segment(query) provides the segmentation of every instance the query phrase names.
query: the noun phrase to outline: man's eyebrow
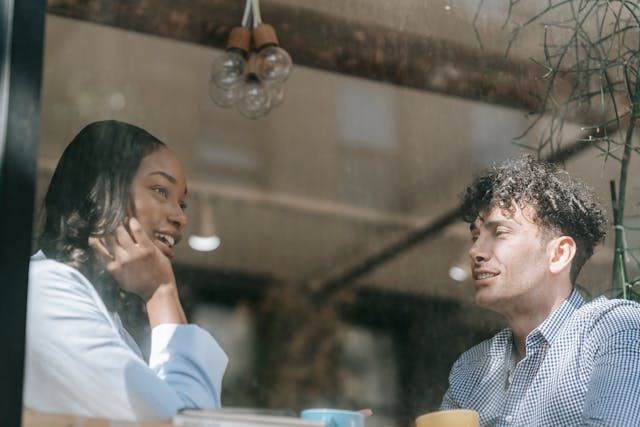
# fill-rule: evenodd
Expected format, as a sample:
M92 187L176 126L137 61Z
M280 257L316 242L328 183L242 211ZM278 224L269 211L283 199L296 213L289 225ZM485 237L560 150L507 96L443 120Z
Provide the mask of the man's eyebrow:
M519 222L512 219L501 219L497 220L493 220L487 221L483 224L488 227L495 227L503 225L506 226L515 225L513 224L517 225L521 224Z

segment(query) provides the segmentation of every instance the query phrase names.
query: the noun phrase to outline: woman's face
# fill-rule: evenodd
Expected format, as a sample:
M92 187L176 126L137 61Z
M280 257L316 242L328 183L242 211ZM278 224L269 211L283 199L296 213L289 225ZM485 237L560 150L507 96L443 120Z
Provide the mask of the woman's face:
M131 199L130 203L131 215L138 220L149 237L165 256L171 259L174 255L173 248L180 240L188 221L185 212L185 198L187 193L186 180L182 166L173 152L165 147L161 147L142 159L139 167L132 181L130 191Z

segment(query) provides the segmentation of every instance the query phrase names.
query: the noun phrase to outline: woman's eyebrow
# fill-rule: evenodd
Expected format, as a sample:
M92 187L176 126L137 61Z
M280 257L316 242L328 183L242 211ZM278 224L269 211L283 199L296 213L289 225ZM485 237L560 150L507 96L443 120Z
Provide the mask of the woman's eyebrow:
M161 171L155 171L149 173L148 176L157 175L161 175L173 184L175 184L177 183L177 179L171 175L165 172Z

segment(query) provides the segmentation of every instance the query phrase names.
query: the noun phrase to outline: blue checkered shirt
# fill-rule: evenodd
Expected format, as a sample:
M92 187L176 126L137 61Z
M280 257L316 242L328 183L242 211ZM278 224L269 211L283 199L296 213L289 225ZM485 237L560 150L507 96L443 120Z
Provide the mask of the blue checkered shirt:
M640 426L640 305L629 301L599 298L587 304L575 289L566 301L526 337L526 357L515 364L515 350L511 330L507 328L464 353L454 364L450 373L449 386L442 403L441 409L470 408L479 412L482 426Z

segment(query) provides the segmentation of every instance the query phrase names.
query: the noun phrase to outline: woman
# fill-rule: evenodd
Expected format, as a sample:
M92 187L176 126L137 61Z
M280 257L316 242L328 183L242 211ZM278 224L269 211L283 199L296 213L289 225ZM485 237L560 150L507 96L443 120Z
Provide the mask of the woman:
M24 405L35 410L126 420L168 420L181 408L213 408L220 406L220 385L227 362L225 353L208 333L196 326L187 324L180 302L170 261L187 223L185 213L186 181L182 167L175 155L159 140L137 126L115 121L103 121L89 124L76 136L64 152L55 171L44 201L43 227L38 242L41 249L32 259L30 268ZM151 330L150 354L148 364L136 343L124 328L116 311L127 293L136 295L144 302Z

